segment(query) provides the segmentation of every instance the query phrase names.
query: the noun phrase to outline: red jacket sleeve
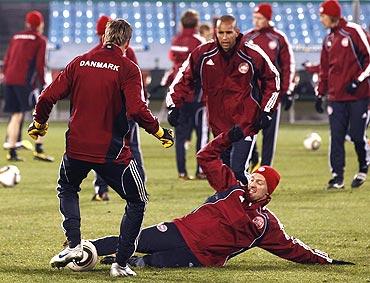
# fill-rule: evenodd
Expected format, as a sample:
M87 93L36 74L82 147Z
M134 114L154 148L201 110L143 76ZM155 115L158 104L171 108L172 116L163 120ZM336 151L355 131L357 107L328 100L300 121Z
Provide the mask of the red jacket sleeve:
M286 36L282 34L281 41L282 42L281 47L279 54L280 69L281 79L281 91L280 91L282 95L286 94L288 91L291 92L294 90L294 83L295 65L295 61L293 51L291 46Z
M328 53L326 49L326 39L328 38L325 38L322 49L321 53L320 62L319 85L318 83L318 93L316 94L322 95L326 95L328 90L328 71L329 67L328 60Z
M367 79L370 75L370 54L369 35L358 25L353 25L353 26L355 30L354 35L352 39L357 47L359 52L362 56L362 59L363 71L357 75L355 79L359 80L361 82Z
M280 257L297 263L314 264L318 263L321 264L328 264L332 262L332 259L326 253L319 250L313 249L308 246L298 239L287 235L282 224L276 219L272 218L269 222L269 226L267 232L260 243L257 246L275 255Z
M251 56L254 61L254 68L256 66L259 77L260 84L262 95L262 100L261 107L263 111L268 112L273 112L277 107L279 103L280 99L280 76L278 71L271 61L268 56L258 45L246 42L245 45L247 48L252 50L255 52L249 52Z
M207 177L209 183L217 192L221 192L226 190L233 186L239 184L234 174L230 168L222 162L221 157L221 153L232 145L226 133L222 133L210 142L202 149L197 153L197 158L198 162L204 173Z
M46 40L43 38L41 38L40 43L40 45L37 51L36 60L36 67L38 78L39 84L40 82L41 87L45 85L45 66L46 46Z
M166 99L166 103L167 107L173 107L180 108L186 102L193 102L195 94L194 89L195 79L198 75L195 70L195 60L196 54L195 56L194 52L189 55L188 59L184 61L184 62L177 73L172 83L169 88Z
M45 89L43 90L35 107L35 110L33 115L35 120L36 121L42 124L46 122L49 118L50 113L54 105L57 101L67 97L70 93L71 86L74 69L74 62L81 57L76 57L73 61L68 64L64 70L60 72L56 79Z
M9 50L11 50L13 42L13 39L11 39L8 47L4 56L3 65L3 73L5 74L7 66L9 62Z
M159 128L159 124L157 118L154 117L148 107L146 102L143 84L142 75L139 67L133 62L129 61L131 64L124 70L128 73L123 74L124 79L122 83L121 88L125 96L127 116L136 121L141 127L145 129L148 133L153 134L157 132Z

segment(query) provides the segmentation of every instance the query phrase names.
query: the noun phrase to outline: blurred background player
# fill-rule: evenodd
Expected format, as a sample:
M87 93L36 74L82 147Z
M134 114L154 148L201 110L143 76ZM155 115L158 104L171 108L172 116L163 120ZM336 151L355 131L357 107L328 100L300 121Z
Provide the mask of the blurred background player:
M7 128L7 139L9 150L6 158L10 161L23 161L23 158L19 157L16 150L16 143L20 136L24 117L24 113L33 109L36 100L35 93L40 93L37 90L43 89L45 85L45 56L47 39L43 36L44 26L44 19L40 12L35 10L26 14L25 21L25 30L15 34L11 39L8 48L4 57L4 64L3 68L4 74L4 83L5 101L4 112L12 113ZM34 158L38 160L52 162L54 158L45 154L43 148L43 142L40 136L35 143Z
M207 42L211 41L214 37L214 32L210 24L208 23L204 23L199 26L199 30L200 36L202 36L206 41Z
M189 176L186 167L186 143L190 139L194 128L197 136L196 145L196 151L198 151L208 142L209 136L209 132L207 115L205 107L201 101L201 96L200 81L194 81L191 87L194 89L195 95L193 101L184 104L179 111L178 123L175 127L176 151L176 160L179 179L189 180L194 177ZM168 75L161 84L168 86L172 83L181 66L195 48L205 42L205 39L199 35L199 14L194 10L186 10L181 18L182 31L173 38L171 48L169 53L169 57L173 64L172 68ZM196 164L195 178L199 179L204 179L205 177L200 166Z
M316 105L316 110L321 114L324 110L322 106L322 97L327 96L328 104L327 111L329 116L330 132L330 164L333 177L328 181L328 189L340 189L344 188L345 151L344 147L345 137L348 131L355 148L359 164L359 169L351 184L351 188L357 188L365 182L368 171L366 128L368 120L368 99L370 90L368 78L370 74L370 49L368 35L359 25L345 20L341 15L341 8L339 3L333 0L329 0L322 3L320 7L320 21L325 28L330 29L330 33L324 39L321 53L319 81Z
M51 266L55 268L62 268L72 261L82 260L83 254L81 242L81 220L78 195L81 183L92 169L97 171L104 179L127 203L120 227L120 237L117 249L117 262L111 265L110 275L115 277L136 275L127 264L127 260L134 253L148 198L143 177L140 173L129 149L125 144L124 138L129 128L127 117L134 119L150 134L154 135L167 148L173 145L173 138L172 131L161 127L148 108L143 93L143 84L140 68L130 60L123 56L124 52L128 46L132 35L132 29L129 23L122 19L109 21L106 28L103 47L97 50L93 50L73 59L59 75L50 86L45 89L36 105L33 121L29 127L28 132L33 139L45 135L47 131L49 115L56 102L69 96L71 101L71 115L66 136L66 149L61 162L57 188L60 205L60 211L63 216L63 228L68 241L68 247L53 257L50 262Z
M125 142L130 148L132 154L142 175L146 180L145 174L140 146L140 136L139 127L137 123L133 120L129 118L128 123L130 128L128 133L125 137ZM95 195L92 197L92 201L109 201L108 189L108 185L101 176L94 171L95 177L93 183ZM106 26L110 18L104 15L103 15L97 20L96 27L96 32L99 37L99 44L92 50L97 50L103 47L103 34L104 36ZM124 55L133 62L138 65L137 58L134 51L132 47L128 46Z
M286 111L291 108L293 101L294 82L293 82L295 71L295 62L292 48L285 34L281 31L273 27L270 22L272 17L272 6L267 3L260 3L255 9L253 15L253 22L254 28L246 33L243 38L243 40L256 44L262 48L269 57L271 61L277 68L280 74L281 96L282 102ZM261 165L272 165L275 152L280 119L281 104L279 104L276 110L271 117L272 117L271 125L268 127L262 130L263 137L262 146L262 152ZM259 160L257 148L257 144L255 144L251 160L251 173L258 167Z
M279 102L279 92L280 86L279 73L266 54L259 46L243 41L235 18L231 15L224 15L217 20L216 40L202 45L193 51L181 68L167 94L167 105L170 109L168 119L174 125L178 120L175 110L182 107L183 103L194 99L194 83L201 82L202 94L202 101L206 105L209 118L210 127L214 136L226 131L236 124L241 125L247 137L235 143L223 153L223 161L231 167L239 180L245 179L244 170L248 167L252 148L255 142L255 134L261 129L268 127L271 122L273 113Z

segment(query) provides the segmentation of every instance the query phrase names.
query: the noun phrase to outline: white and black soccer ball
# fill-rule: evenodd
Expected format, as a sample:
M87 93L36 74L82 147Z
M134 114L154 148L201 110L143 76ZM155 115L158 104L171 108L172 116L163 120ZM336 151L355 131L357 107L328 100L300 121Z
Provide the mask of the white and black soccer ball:
M13 187L19 183L21 179L21 176L20 171L17 166L12 165L8 165L0 168L0 185L1 185L5 187Z
M308 150L310 150L314 151L319 149L321 145L322 140L321 136L317 133L316 134L315 132L310 134L304 139L303 143L304 147Z
M98 261L98 256L97 251L95 247L91 242L86 240L82 240L83 252L83 259L77 262L73 261L67 264L67 267L76 272L79 272L88 271L94 268L96 265Z

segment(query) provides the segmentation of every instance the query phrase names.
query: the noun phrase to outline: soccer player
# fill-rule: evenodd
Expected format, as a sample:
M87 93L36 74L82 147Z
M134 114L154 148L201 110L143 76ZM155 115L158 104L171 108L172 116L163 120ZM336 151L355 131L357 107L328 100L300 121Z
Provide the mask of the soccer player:
M283 104L285 112L290 109L293 102L293 98L295 66L294 54L291 46L285 34L281 31L273 27L270 23L272 16L272 6L267 3L260 3L255 9L253 15L253 22L254 28L246 33L243 38L243 40L253 43L261 47L269 57L278 70L280 75L280 90ZM263 137L261 165L272 165L275 150L280 119L280 104L279 104L272 116L271 125L268 127L262 130ZM252 156L254 157L251 163L254 164L258 164L258 156L256 144L254 148L256 152Z
M138 167L138 170L140 170L144 180L146 179L145 174L142 157L140 146L140 141L138 124L134 120L130 119L128 121L129 127L129 131L125 138L125 143L129 146ZM91 201L109 201L108 189L108 185L100 175L95 172L95 177L93 182L94 190L94 194ZM110 18L102 14L97 21L96 26L96 32L99 37L99 44L92 50L99 50L103 45L103 34L104 36L106 26ZM125 56L137 65L138 65L137 58L133 49L129 45L124 55ZM147 94L145 97L147 98Z
M266 54L259 46L242 40L243 35L239 32L235 18L231 15L225 15L217 19L216 40L202 45L195 49L181 67L172 84L167 95L167 105L170 109L168 118L172 125L176 124L178 119L178 110L184 103L194 99L194 83L200 83L202 92L202 102L207 106L210 127L215 137L236 124L241 126L246 136L243 140L234 143L231 148L226 150L222 157L226 164L230 166L239 180L243 180L245 168L249 166L250 154L255 142L255 135L259 129L269 127L273 114L279 102L280 79L278 71Z
M370 71L370 47L367 33L359 25L347 21L341 17L341 8L339 2L334 0L329 0L322 3L320 7L320 20L325 29L330 29L330 33L324 39L321 53L319 81L316 104L316 108L319 113L323 113L322 98L327 95L328 104L327 111L329 116L330 132L330 164L332 176L328 183L327 189L344 189L345 146L345 137L348 132L354 144L359 164L358 172L354 177L351 184L351 188L359 188L365 181L367 176L369 161L367 157L366 126L368 119L369 79Z
M7 155L7 160L12 161L23 161L24 158L18 157L16 144L23 124L24 113L32 109L37 98L34 95L36 89L41 89L45 87L44 70L45 66L46 38L42 35L44 30L44 20L42 14L38 11L34 10L27 13L25 19L25 30L17 33L12 37L5 55L3 68L4 76L4 85L5 101L4 112L12 113L7 128L7 146L9 146L9 152ZM35 144L34 159L43 161L52 162L54 158L45 154L43 147L43 141L41 137L36 140Z
M117 249L117 262L111 266L110 276L133 276L137 274L127 266L127 261L135 250L137 237L139 233L144 214L145 206L148 200L143 178L140 173L129 149L125 144L124 139L128 129L127 117L131 117L142 127L161 141L164 147L169 147L173 145L173 138L172 131L161 127L148 108L145 100L140 68L130 60L122 55L129 44L132 33L132 28L124 19L108 21L104 37L104 44L101 49L89 52L72 60L49 87L44 90L35 108L34 119L29 128L28 132L31 137L36 138L46 134L48 127L47 119L53 106L57 101L69 96L71 101L71 114L66 135L66 150L61 163L57 189L63 221L62 225L69 244L65 249L51 259L50 263L52 267L63 267L73 260L79 261L83 255L81 240L79 203L78 194L81 182L85 179L90 170L95 170L127 203L121 224L119 243Z
M216 194L208 198L205 203L188 214L171 222L165 222L143 229L138 240L137 252L147 254L142 257L132 257L129 262L132 266L171 267L211 267L224 266L228 260L254 247L258 247L280 257L298 263L317 264L343 264L347 262L334 260L325 253L311 248L298 239L287 235L282 224L275 214L266 207L280 180L280 175L274 168L267 166L262 166L251 175L248 184L239 182L232 171L221 160L221 153L233 143L244 136L240 128L235 127L227 133L223 133L217 137L198 153L198 160L204 170L210 185L215 189ZM96 246L98 255L108 255L114 252L118 241L118 237L107 237L91 241Z
M179 178L185 180L193 179L188 174L186 167L186 142L191 139L192 130L195 129L197 138L196 145L196 151L198 151L208 142L209 136L209 130L206 110L200 99L200 87L198 82L194 82L192 86L195 96L192 101L183 105L179 111L179 116L178 123L175 127L176 149L176 159L178 174ZM173 38L169 56L173 64L172 68L165 82L163 80L162 84L169 86L173 81L181 66L195 48L205 42L205 38L201 37L198 32L199 26L199 14L194 10L186 10L181 18L182 31ZM204 179L205 177L199 165L197 163L195 177L198 179Z

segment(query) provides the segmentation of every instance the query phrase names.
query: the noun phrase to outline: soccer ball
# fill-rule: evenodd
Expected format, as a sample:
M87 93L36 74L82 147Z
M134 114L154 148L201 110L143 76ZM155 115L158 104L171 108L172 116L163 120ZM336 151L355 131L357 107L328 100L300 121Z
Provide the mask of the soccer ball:
M4 186L5 187L13 187L20 182L21 178L20 171L16 166L12 165L8 165L0 168L0 185Z
M304 147L308 150L314 150L312 151L318 150L321 145L322 140L319 134L317 133L311 133L311 134L307 136L303 142Z
M97 251L95 247L91 242L86 240L82 240L83 252L83 256L82 260L78 261L79 262L73 261L67 264L67 267L76 272L88 271L89 270L93 269L96 265L98 261L98 256Z

